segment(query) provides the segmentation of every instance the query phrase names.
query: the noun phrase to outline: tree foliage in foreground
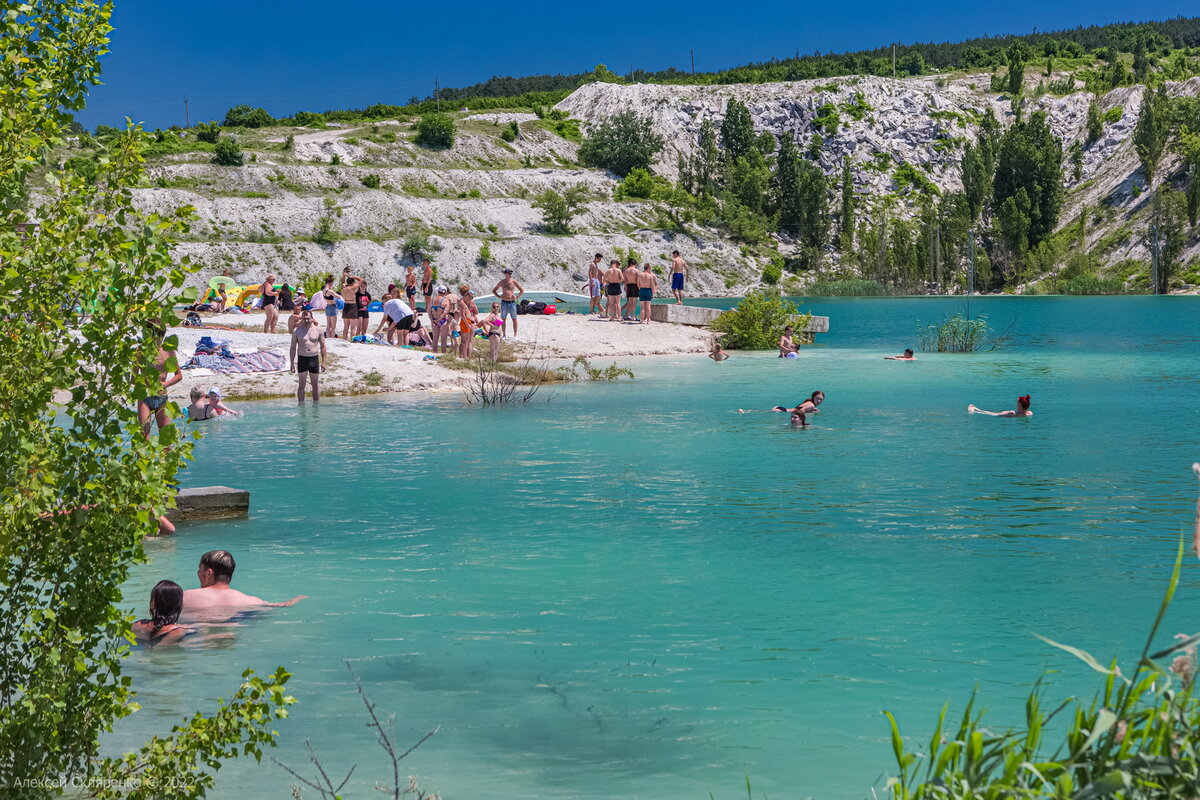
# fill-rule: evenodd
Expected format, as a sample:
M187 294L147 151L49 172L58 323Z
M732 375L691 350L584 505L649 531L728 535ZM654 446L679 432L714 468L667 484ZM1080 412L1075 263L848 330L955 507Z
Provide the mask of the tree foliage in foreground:
M99 739L118 719L135 711L134 692L121 667L130 645L130 616L120 609L121 588L132 565L145 560L142 542L171 501L176 471L191 449L173 427L143 439L133 407L137 398L161 393L154 366L162 337L158 328L188 272L169 252L173 237L186 230L189 208L162 217L137 211L130 196L142 177L142 132L132 128L111 137L90 181L73 170L55 171L53 153L98 75L98 57L106 51L111 7L89 0L24 6L5 0L0 6L0 182L6 197L22 196L31 175L41 175L34 209L9 204L0 223L0 291L11 300L0 345L0 474L4 475L0 521L0 745L0 776L23 797L50 796L61 781L107 797L202 796L223 756L258 753L274 740L270 721L285 714L282 669L266 681L247 675L240 691L214 716L189 719L132 761L99 758ZM142 779L167 773L180 783L168 791Z
M776 289L764 288L749 293L740 301L737 308L722 313L712 325L713 330L723 334L722 346L732 349L765 350L776 346L785 326L790 325L801 331L805 330L811 317L809 314L800 314L795 304L783 298Z

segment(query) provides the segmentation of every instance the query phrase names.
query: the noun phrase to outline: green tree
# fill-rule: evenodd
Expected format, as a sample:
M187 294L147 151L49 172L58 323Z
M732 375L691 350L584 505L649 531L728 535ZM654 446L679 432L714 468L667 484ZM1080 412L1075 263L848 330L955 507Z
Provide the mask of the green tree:
M1146 84L1148 79L1151 66L1151 61L1148 54L1146 38L1145 35L1138 35L1133 54L1133 74L1135 82L1142 84Z
M780 212L778 226L779 230L799 238L806 252L801 257L812 263L818 257L820 249L828 242L830 225L827 180L821 168L801 156L790 137L785 137L786 152L781 149L776 177L776 188Z
M236 167L244 165L244 153L234 138L224 138L217 142L214 151L213 163L224 166L232 166Z
M969 142L964 147L963 154L961 158L961 172L964 191L972 219L977 219L982 211L990 193L990 181L984 170L982 158L978 148Z
M782 297L777 289L765 288L749 292L740 302L736 309L724 312L713 322L712 329L723 334L722 345L730 349L764 350L774 348L785 326L792 325L803 330L807 327L810 315L800 315L795 305Z
M1154 288L1155 293L1164 294L1169 291L1171 279L1178 267L1179 257L1186 246L1188 239L1188 227L1185 195L1165 184L1156 192L1152 215L1151 246L1158 245L1159 252L1158 286ZM1157 234L1157 242L1152 240Z
M415 232L406 235L400 249L402 256L414 264L431 257L442 249L440 243L423 233Z
M601 63L596 65L591 73L586 74L579 80L578 85L583 85L589 83L599 82L615 84L625 84L624 80L607 68L607 66Z
M1011 44L1005 54L1008 67L1006 81L1008 93L1014 96L1021 94L1024 79L1025 65L1029 57L1028 47L1022 42L1016 41Z
M195 126L197 140L201 142L212 143L216 143L220 137L221 127L215 120L207 123L201 122Z
M755 147L745 156L737 158L727 167L725 196L735 198L740 205L757 215L769 215L771 211L771 171L760 151Z
M849 157L843 159L843 166L841 180L841 197L838 234L839 246L844 253L849 253L853 249L855 230L855 198L853 177Z
M1037 111L1026 120L1016 122L1002 135L998 147L996 172L994 177L992 206L999 216L1002 209L1009 224L1005 229L1011 237L1023 229L1025 235L1025 247L1017 247L1015 239L1008 239L1012 252L1021 252L1038 244L1055 230L1064 199L1061 141L1050 131L1045 112ZM1029 221L1024 225L1017 224L1023 217Z
M1169 131L1169 113L1168 102L1162 89L1157 93L1151 93L1148 88L1144 93L1140 113L1133 135L1134 145L1140 161L1147 184L1153 185L1154 174L1161 159Z
M717 134L710 120L706 119L702 122L698 138L698 147L694 157L692 173L695 194L707 196L716 196L721 176L721 156L717 141Z
M577 184L567 188L561 193L552 189L547 189L536 197L532 204L536 208L542 211L544 229L550 234L567 235L571 233L570 224L573 218L586 209L586 187Z
M0 341L0 364L37 366L0 372L0 469L6 477L0 494L0 662L0 769L12 797L39 798L61 794L54 787L172 776L180 782L169 793L182 798L202 797L222 759L244 753L257 756L273 741L272 716L286 716L282 669L267 682L247 675L238 694L212 717L196 716L134 755L102 759L98 741L116 720L136 711L135 695L121 669L132 637L121 591L132 565L147 560L141 543L173 501L176 472L191 450L190 440L174 425L144 436L134 408L138 399L163 393L155 361L165 348L168 369L175 364L176 337L164 335L163 323L175 302L195 296L180 291L192 268L171 249L186 228L191 209L181 208L160 216L139 210L131 196L142 180L145 136L137 127L112 135L93 181L54 165L74 113L83 109L87 90L98 82L100 56L107 51L111 6L85 0L19 6L9 3L0 19L0 87L20 87L20 91L0 90L0 180L6 195L38 171L37 207L11 213L0 227L0 291L20 305L21 313L7 317ZM121 788L93 791L149 797L162 790Z
M225 127L261 128L276 124L276 122L266 110L261 108L253 108L247 105L240 105L229 109L222 124Z
M1031 202L1026 188L1020 187L1015 194L1007 197L999 204L995 217L995 222L999 236L1011 255L1018 259L1023 256L1030 246L1032 220L1031 219Z
M1192 133L1187 124L1180 127L1179 138L1179 150L1183 158L1185 171L1187 177L1186 200L1187 217L1191 226L1195 226L1200 212L1200 134Z
M657 185L655 180L648 170L639 167L631 170L620 183L619 190L622 197L649 199L654 195Z
M456 127L454 119L449 114L435 113L422 115L418 122L415 142L426 147L437 149L448 149L453 147L456 134Z
M649 169L653 161L664 145L664 139L654 132L651 120L632 111L624 111L609 117L589 131L579 149L578 157L581 164L609 170L622 177L635 168Z
M743 103L732 99L727 102L726 113L720 128L720 144L725 161L730 163L749 154L754 145L756 137L752 118L748 109Z
M1103 122L1099 113L1098 108L1094 99L1089 102L1087 113L1086 130L1086 143L1091 144L1099 140L1103 134Z

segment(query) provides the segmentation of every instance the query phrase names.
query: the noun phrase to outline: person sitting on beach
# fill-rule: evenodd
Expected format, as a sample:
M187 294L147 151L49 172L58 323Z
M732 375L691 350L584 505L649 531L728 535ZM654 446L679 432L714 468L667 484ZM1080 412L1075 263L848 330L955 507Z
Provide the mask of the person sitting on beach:
M296 305L293 294L294 290L289 284L285 282L280 289L278 293L278 300L279 310L284 311L295 311Z
M194 421L207 419L208 402L203 388L199 386L194 386L190 391L190 396L191 402L186 411L189 420Z
M177 621L183 608L184 593L181 587L173 581L164 580L157 583L151 591L149 607L150 618L135 621L131 627L138 640L153 644L176 642L195 631L192 629L178 624Z
M217 313L223 313L226 309L228 302L228 298L224 282L220 283L215 296L211 302L212 310Z
M241 412L234 410L223 404L221 390L215 386L211 386L206 393L207 401L206 414L202 419L208 419L227 415L232 416L240 416Z
M294 605L308 596L300 595L286 601L274 603L234 590L229 585L236 567L233 556L226 550L207 551L200 559L197 575L201 588L184 590L182 599L183 611L191 613L212 608L266 607L286 607Z
M978 408L972 404L968 406L968 413L975 413L1001 417L1019 417L1032 416L1032 412L1030 409L1031 395L1016 398L1016 410L1007 410L999 412L988 411Z
M798 347L793 340L793 330L792 326L786 326L778 342L779 353L778 358L795 357L798 350Z
M916 360L912 349L906 349L902 355L892 356L885 357L885 360L900 360L909 361Z

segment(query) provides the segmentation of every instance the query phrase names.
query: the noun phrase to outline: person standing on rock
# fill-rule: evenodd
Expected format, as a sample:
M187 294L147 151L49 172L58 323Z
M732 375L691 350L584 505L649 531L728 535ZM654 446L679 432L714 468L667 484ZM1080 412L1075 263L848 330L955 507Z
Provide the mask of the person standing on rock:
M425 310L427 314L430 309L434 292L433 276L433 272L430 261L428 258L422 260L423 266L422 283L421 288L425 303Z
M599 317L604 317L604 309L602 299L602 292L601 277L604 270L601 266L603 255L597 252L588 267L588 289L590 301L588 313L595 312Z
M681 256L677 249L672 252L672 265L671 288L676 300L677 305L683 305L683 296L684 282L687 271L687 265L685 260Z
M639 300L639 291L638 280L639 272L636 259L630 257L627 261L627 265L623 271L623 279L625 286L625 299L622 317L624 321L636 321L637 311Z
M356 334L358 325L358 305L356 297L356 292L360 279L356 276L345 274L343 278L343 285L340 293L344 303L342 311L343 327L343 338L349 340Z
M297 399L299 403L304 403L306 375L311 379L312 396L314 403L319 401L319 373L325 369L326 359L326 347L324 334L313 318L311 310L304 310L301 314L301 321L292 333L289 358L290 371L299 375L297 390Z
M603 274L607 303L607 320L612 321L620 321L620 300L622 292L622 286L624 279L624 274L617 259L612 259L609 268Z
M651 305L654 294L658 287L657 279L652 270L651 264L647 261L642 272L637 274L638 298L641 305L641 324L649 324L651 317Z
M501 304L502 334L507 338L507 319L511 316L513 329L512 336L515 340L518 332L517 305L525 290L513 277L513 270L509 267L502 270L504 276L492 290L492 294L500 298Z

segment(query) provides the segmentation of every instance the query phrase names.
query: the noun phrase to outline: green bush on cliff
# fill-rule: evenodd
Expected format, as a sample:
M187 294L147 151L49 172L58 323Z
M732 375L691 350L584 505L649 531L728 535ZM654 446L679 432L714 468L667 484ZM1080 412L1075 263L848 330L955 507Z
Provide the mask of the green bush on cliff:
M454 119L446 114L435 113L422 116L417 126L416 143L430 148L443 149L452 148L455 140L456 130Z

